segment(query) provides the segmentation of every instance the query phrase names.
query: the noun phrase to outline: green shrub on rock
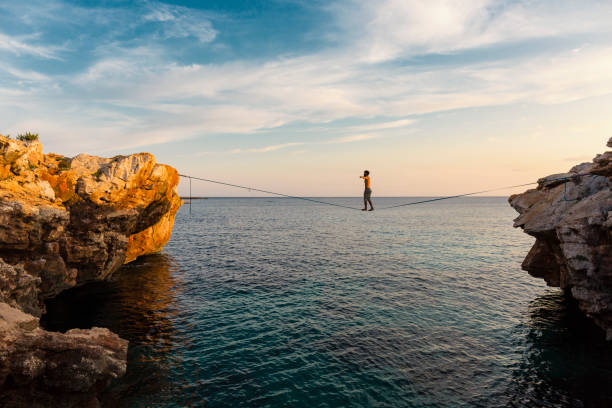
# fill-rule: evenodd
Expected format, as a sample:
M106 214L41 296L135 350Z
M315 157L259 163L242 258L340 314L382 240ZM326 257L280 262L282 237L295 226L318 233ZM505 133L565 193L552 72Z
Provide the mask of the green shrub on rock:
M16 139L20 141L32 141L37 140L39 139L39 135L36 133L27 132L24 134L18 134Z

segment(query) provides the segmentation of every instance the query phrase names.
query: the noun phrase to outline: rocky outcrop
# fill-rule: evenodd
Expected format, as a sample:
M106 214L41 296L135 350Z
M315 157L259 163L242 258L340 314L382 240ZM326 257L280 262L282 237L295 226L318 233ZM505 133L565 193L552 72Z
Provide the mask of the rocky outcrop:
M64 333L47 332L38 327L38 318L0 302L0 382L0 407L98 406L97 394L101 391L114 379L124 375L126 368L127 342L105 328L94 328L87 330L74 329Z
M63 389L73 394L88 393L100 389L110 378L123 375L127 343L105 329L72 330L64 334L46 332L38 327L38 319L44 312L44 300L72 287L89 282L108 278L122 265L142 255L159 252L170 237L175 215L182 202L176 192L178 175L175 169L157 163L151 154L143 153L105 158L81 154L73 158L44 153L38 140L26 142L0 136L0 331L0 389ZM18 361L38 361L26 367L19 366ZM14 323L28 318L28 325ZM19 312L25 315L15 320Z
M513 226L522 228L526 233L537 239L521 266L533 276L542 278L551 286L560 287L577 300L579 308L606 332L606 338L612 341L612 151L595 156L593 162L576 165L567 173L552 175L539 180L537 188L509 197L509 203L520 213ZM612 137L607 145L612 148Z

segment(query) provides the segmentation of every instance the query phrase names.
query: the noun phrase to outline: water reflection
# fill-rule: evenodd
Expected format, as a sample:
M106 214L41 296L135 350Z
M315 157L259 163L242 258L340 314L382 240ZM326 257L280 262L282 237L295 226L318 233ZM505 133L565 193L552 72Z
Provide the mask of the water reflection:
M514 407L567 407L612 407L612 344L606 342L602 331L598 328L579 311L574 301L559 291L552 291L538 298L530 304L528 324L518 330L525 330L525 335L521 336L523 344L518 345L524 352L514 372L509 394L514 397L508 405Z
M64 331L74 328L106 327L126 339L130 341L128 353L128 367L126 375L112 386L106 399L124 402L137 395L141 401L143 395L157 395L163 388L167 390L174 374L181 361L181 350L186 346L180 343L180 336L177 332L182 313L177 302L177 296L182 290L181 283L177 281L175 271L177 267L172 257L163 253L144 257L122 267L111 281L93 283L63 293L59 296L47 302L47 313L42 320L42 324L47 330Z

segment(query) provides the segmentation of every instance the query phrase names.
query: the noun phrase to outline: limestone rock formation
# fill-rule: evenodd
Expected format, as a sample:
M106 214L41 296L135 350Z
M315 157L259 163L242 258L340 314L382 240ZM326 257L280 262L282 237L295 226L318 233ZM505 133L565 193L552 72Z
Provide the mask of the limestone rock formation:
M0 335L0 388L65 388L67 392L80 393L99 389L110 377L123 375L127 343L105 329L72 330L65 334L46 332L38 327L38 319L44 312L44 300L72 287L111 276L120 266L142 255L159 252L170 237L175 215L182 202L176 192L178 175L175 169L157 163L151 154L143 153L105 158L81 154L73 158L52 154L44 154L39 141L19 141L0 136L0 329L6 334ZM25 326L14 319L17 312L24 313L28 322ZM17 365L16 361L38 361L25 368ZM60 369L70 361L71 368Z
M96 395L114 379L124 375L126 368L127 342L105 328L94 328L87 330L73 329L64 334L44 331L38 327L38 318L0 302L0 382L0 406L6 407L89 406L98 406Z
M526 233L537 239L521 266L533 276L543 278L548 285L562 288L577 300L579 308L606 332L606 338L612 341L612 151L595 156L593 162L576 165L567 173L552 175L538 180L538 187L509 198L510 205L520 213L519 217L515 219L514 226L522 228ZM612 137L607 145L612 148Z

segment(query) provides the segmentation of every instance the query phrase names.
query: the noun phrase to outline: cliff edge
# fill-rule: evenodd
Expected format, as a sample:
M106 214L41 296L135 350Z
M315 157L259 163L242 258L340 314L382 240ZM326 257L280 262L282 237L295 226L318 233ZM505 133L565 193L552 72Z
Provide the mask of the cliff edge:
M585 163L575 166L567 173L553 175L540 179L537 188L509 197L510 205L521 214L514 220L514 226L522 228L526 233L537 239L522 264L522 268L535 277L542 278L551 286L560 287L577 300L580 309L605 331L607 340L612 340L612 150L595 156L591 163ZM606 145L612 148L612 137Z
M25 396L39 395L36 400L59 405L57 401L45 400L44 395L68 395L77 406L87 402L111 380L124 375L126 367L127 342L106 329L72 330L66 333L50 333L39 328L38 319L45 311L44 300L75 286L109 277L122 265L142 255L159 252L170 238L175 215L182 202L176 192L179 177L177 171L169 166L157 164L152 154L143 153L105 158L81 154L73 158L43 153L39 140L21 141L0 136L0 406L18 406L32 402L17 400L21 394L12 391L28 389L32 392Z

